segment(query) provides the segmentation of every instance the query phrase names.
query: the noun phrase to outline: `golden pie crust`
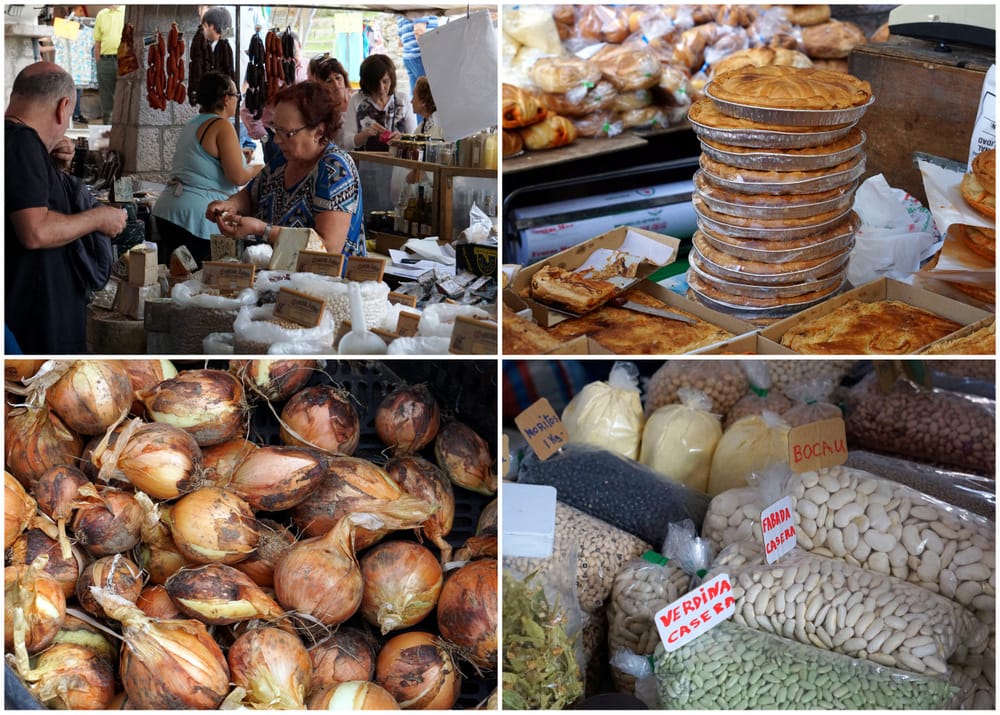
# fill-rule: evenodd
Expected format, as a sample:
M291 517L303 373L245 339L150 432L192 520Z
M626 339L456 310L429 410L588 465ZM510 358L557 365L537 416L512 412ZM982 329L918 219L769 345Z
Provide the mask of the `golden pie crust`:
M966 247L977 255L995 263L996 233L995 229L959 224L952 229Z
M729 226L748 229L775 230L805 228L812 226L820 226L845 214L845 209L841 208L807 217L774 219L748 218L718 212L710 208L701 197L695 195L692 199L696 212L708 219Z
M763 154L793 157L805 157L822 156L839 153L858 146L862 143L864 137L860 129L855 126L845 137L831 143L802 148L790 149L751 148L725 144L701 138L702 143L706 144L722 152L733 154Z
M960 329L962 325L923 309L893 300L870 302L851 300L833 311L794 326L781 337L781 344L802 354L909 354Z
M708 97L702 97L695 101L690 108L688 114L689 120L698 124L719 130L761 131L802 134L817 133L823 133L845 128L849 123L830 126L795 126L763 123L741 118L729 116L718 110L715 104Z
M519 316L505 307L502 313L502 332L503 350L505 354L538 354L546 352L559 346L561 341L549 335L545 329L533 322Z
M840 287L839 282L825 289L805 293L795 296L776 296L764 298L731 293L692 271L687 276L689 286L697 292L713 300L726 304L744 306L757 309L778 308L793 305L801 305L818 301L836 292Z
M545 265L532 275L530 281L530 297L545 304L559 307L578 314L582 314L602 304L615 295L617 288L614 284L604 280L593 280L555 266Z
M801 68L770 65L762 67L747 67L724 73L714 78L707 89L711 97L722 101L763 108L803 110L836 110L865 106L872 97L870 83L848 74L813 68Z
M800 171L753 170L736 167L715 160L702 153L700 157L701 168L710 175L726 181L751 184L764 183L793 183L823 178L827 176L844 173L854 168L864 159L860 155L835 166L820 170Z
M991 355L995 353L996 347L995 318L986 325L964 336L944 340L935 344L922 352L922 355L960 354L965 355Z
M605 305L583 316L566 320L549 329L549 334L564 342L583 335L589 336L607 349L618 354L681 354L734 337L732 333L710 324L683 310L667 305L640 290L632 290L625 294L628 300L651 307L663 309L693 318L697 321L694 325L613 306Z
M860 224L860 220L853 212L845 220L812 236L801 238L782 240L772 240L727 236L702 226L697 233L704 234L718 242L737 248L752 250L780 251L807 248L821 244L843 235L849 231L853 231Z
M695 187L702 194L715 201L752 207L769 208L790 208L826 202L846 195L855 188L854 184L847 184L825 191L812 193L779 195L775 194L746 194L721 188L707 181L701 172L697 172L694 178Z
M981 152L974 157L971 167L972 172L983 186L991 190L995 193L996 180L995 163L995 149L990 149Z
M963 176L960 186L960 193L969 206L985 217L995 220L995 193L984 185L982 183L974 172L969 172Z
M846 252L842 248L831 255L802 260L794 260L775 263L745 259L720 251L707 243L699 230L692 237L693 245L705 260L727 270L759 276L776 276L806 271L820 267ZM840 269L842 265L837 265L808 278L811 280L818 280ZM712 271L712 266L703 266L705 272L715 275ZM727 276L718 275L720 279L728 280Z

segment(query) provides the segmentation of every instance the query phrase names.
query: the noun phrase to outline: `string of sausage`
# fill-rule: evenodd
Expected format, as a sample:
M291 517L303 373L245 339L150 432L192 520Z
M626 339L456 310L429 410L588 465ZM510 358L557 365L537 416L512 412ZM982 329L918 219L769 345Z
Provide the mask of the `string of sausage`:
M184 53L185 45L176 23L172 23L168 36L167 46L169 54L166 60L167 76L166 99L181 104L187 99L187 91L183 84L184 78Z
M266 34L265 47L266 53L265 66L267 89L267 97L275 97L281 86L280 82L284 79L284 73L282 65L283 57L282 41L278 34L275 30L271 30Z
M227 39L218 40L214 49L214 56L213 69L229 76L235 84L239 85L239 80L235 64L235 60L233 50L231 45Z
M255 119L261 119L267 99L267 86L265 74L265 47L259 33L255 33L251 38L247 52L249 60L245 79L247 87L245 93L245 106Z
M151 108L163 111L166 107L167 97L166 93L167 79L165 70L166 52L166 43L162 34L158 30L155 43L151 44L147 52L147 100Z

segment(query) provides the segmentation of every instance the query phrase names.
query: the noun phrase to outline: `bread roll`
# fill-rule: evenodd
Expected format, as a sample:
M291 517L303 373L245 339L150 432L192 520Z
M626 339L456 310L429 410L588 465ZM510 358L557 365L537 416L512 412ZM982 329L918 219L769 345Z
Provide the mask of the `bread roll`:
M612 105L612 109L616 112L623 112L636 109L640 109L653 103L653 96L651 90L644 89L630 92L621 92L617 94Z
M836 20L831 20L821 24L803 28L802 33L803 44L808 55L813 58L834 59L846 58L855 47L867 43L867 38L859 26L851 22L844 22Z
M596 65L589 61L576 57L544 57L537 60L531 71L532 82L542 91L549 93L565 93L583 85L594 85L601 79L602 72Z
M831 10L829 5L821 4L815 5L783 5L777 6L783 9L790 22L804 27L816 25L826 22L831 19Z
M502 127L509 129L527 126L540 121L546 116L546 111L532 91L504 83L502 87Z
M506 158L520 153L523 149L523 140L518 132L504 129L502 131L502 156Z
M630 91L650 88L658 83L661 67L659 59L654 52L639 44L628 45L607 45L591 57L591 62L599 68L605 78L614 84L619 91Z
M594 138L614 136L622 132L622 126L615 112L611 110L595 112L581 117L575 117L571 119L580 137Z
M560 147L572 143L577 137L576 127L567 118L550 113L544 120L520 130L521 135L525 148L532 150L542 150Z
M590 89L582 86L567 93L560 94L548 93L541 95L540 100L548 111L568 117L580 117L596 111L608 109L612 106L618 93L610 81L602 80Z

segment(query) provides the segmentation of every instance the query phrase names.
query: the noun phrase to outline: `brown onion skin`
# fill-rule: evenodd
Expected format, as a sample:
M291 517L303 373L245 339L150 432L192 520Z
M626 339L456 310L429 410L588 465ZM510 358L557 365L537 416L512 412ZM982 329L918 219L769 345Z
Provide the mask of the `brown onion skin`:
M81 486L91 483L85 474L79 469L71 465L59 465L51 468L41 475L35 486L34 493L39 509L53 520L67 519L72 515L74 504L78 497L78 491Z
M136 392L151 388L163 381L176 376L177 370L169 360L157 359L132 359L120 361L129 376L133 398L131 409L132 414L141 417L145 416L145 407L135 395Z
M68 710L103 710L109 706L115 695L116 685L113 662L99 653L87 647L71 643L56 643L39 654L34 670L40 679L29 686L29 690L41 704L53 709Z
M247 691L245 701L275 709L305 709L305 701L312 682L312 664L305 646L297 636L277 628L265 627L255 629L240 635L230 647L227 658L233 683ZM256 692L253 684L260 676L279 681L284 687L277 701L272 702L273 692Z
M318 360L282 360L256 359L254 360L229 360L229 369L241 379L249 394L259 395L272 402L279 402L287 399L304 387L318 368Z
M83 506L76 511L72 523L72 529L78 543L84 547L90 554L97 557L127 552L140 542L143 510L131 493L109 488L100 491L104 504Z
M434 440L440 426L440 409L436 401L425 384L399 386L387 395L376 410L375 427L378 436L390 449L393 454L403 455L418 452Z
M256 547L259 540L259 531L250 505L236 494L220 487L204 487L186 495L173 504L167 515L174 541L181 554L191 561L197 563L210 563L217 562L232 564L245 559Z
M343 627L308 649L313 666L313 692L325 688L339 682L352 681L369 681L374 678L376 649L373 639L360 629L349 627Z
M457 701L461 691L461 677L450 654L437 638L430 633L419 631L410 631L393 637L384 645L376 661L376 682L383 686L404 709L423 709L444 710L451 709Z
M116 360L76 360L69 367L66 373L53 385L46 390L45 400L51 409L59 415L70 429L82 435L92 436L102 434L113 424L129 411L133 398L131 380L123 364Z
M223 370L205 369L181 371L173 378L164 381L149 389L138 392L137 396L146 408L148 417L154 421L178 426L192 434L200 447L215 445L243 435L245 430L246 405L243 385L236 377Z
M238 437L218 444L206 447L202 450L202 464L204 472L203 478L212 483L223 485L230 479L233 472L260 446L242 437Z
M4 500L5 522L4 549L8 549L21 535L31 522L35 515L37 505L35 499L30 495L13 475L5 471L5 487Z
M41 529L33 528L25 531L12 545L8 554L8 564L13 565L28 565L39 555L46 554L50 557L43 570L47 575L61 585L64 594L67 599L73 596L79 575L87 560L81 549L74 547L70 558L64 560L59 542L45 534Z
M296 542L296 536L286 527L272 520L265 518L257 518L260 537L255 550L248 558L232 565L248 576L258 585L265 588L273 587L274 581L274 569L286 553Z
M490 451L488 443L464 423L454 421L445 425L439 432L435 441L435 456L438 464L456 486L492 496L497 490L497 479L491 468L495 460Z
M498 562L494 559L483 559L469 562L447 576L439 598L437 616L439 630L443 638L460 647L471 662L483 669L497 669L498 620L497 577Z
M416 625L435 609L443 582L443 572L437 559L431 551L420 544L401 540L393 540L375 545L361 557L360 564L364 587L363 596L359 612L368 623L380 627L382 634Z
M167 591L163 584L152 584L142 589L139 597L136 601L136 605L149 617L164 619L174 619L183 617L180 610Z
M4 359L4 376L5 380L19 383L24 379L35 375L46 360L18 359Z
M136 488L157 499L174 499L192 489L199 483L202 469L202 451L193 436L184 430L168 424L154 423L142 423L132 432L118 454L116 465L116 474L121 475ZM96 466L103 467L110 458L109 451L91 455ZM116 446L124 431L114 436L114 444L109 439L109 447Z
M498 533L498 500L494 499L484 506L477 521L476 536L496 536Z
M360 420L349 394L326 385L305 388L291 396L284 406L281 413L280 438L285 445L315 447L335 454L352 455L357 448L360 438ZM293 435L293 430L298 436Z
M389 500L398 498L406 492L381 468L369 461L353 457L331 457L328 462L327 473L309 497L292 509L293 521L305 535L311 537L326 534L344 515L360 510L365 502L373 498ZM388 530L370 530L359 527L355 533L355 546L358 551L366 548L384 537Z
M15 600L14 594L19 592L32 600L25 609L26 622L25 647L29 653L37 653L50 645L55 638L65 617L66 601L61 585L41 571L32 571L32 566L5 566L5 616L4 620L5 640L5 652L14 652L14 627L13 608ZM35 605L40 599L48 603L43 613ZM49 609L55 609L56 615L48 613ZM18 589L18 583L26 588ZM27 594L28 589L32 589L31 593Z
M394 481L408 494L418 497L438 506L437 510L418 531L424 535L442 551L442 560L447 561L447 556L452 550L445 538L451 531L453 526L455 510L455 499L453 487L450 481L441 469L431 462L417 455L392 457L385 465L385 470Z
M76 598L82 608L90 614L99 618L105 618L106 614L102 606L96 601L91 592L90 586L98 586L135 603L141 595L143 584L142 571L135 563L120 554L102 557L91 563L82 570L75 589Z
M212 625L227 625L250 619L245 613L235 614L231 611L220 610L220 604L239 602L251 605L257 619L268 620L281 617L284 613L280 606L245 574L226 564L213 563L183 568L172 575L164 585L168 592L184 615Z
M307 707L311 710L349 709L354 710L397 710L401 709L390 693L381 686L373 682L354 680L335 683L314 691L307 700ZM346 695L351 698L350 708L346 703L338 701Z
M264 511L279 511L291 508L310 497L326 476L328 468L328 457L319 450L302 447L278 446L265 446L252 451L233 473L226 487L247 501L253 509Z
M70 430L54 412L46 408L19 407L8 411L5 423L5 452L7 468L29 492L39 477L49 468L60 465L77 463L83 451L84 444L80 436Z

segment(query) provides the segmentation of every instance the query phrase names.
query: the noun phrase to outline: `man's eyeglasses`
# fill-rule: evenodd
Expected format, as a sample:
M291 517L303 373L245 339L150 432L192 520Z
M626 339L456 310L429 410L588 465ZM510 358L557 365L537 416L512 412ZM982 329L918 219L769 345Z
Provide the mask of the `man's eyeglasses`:
M300 132L311 127L308 124L293 130L285 130L272 124L267 124L266 127L275 137L280 137L286 139L291 139Z
M240 92L228 92L227 91L226 96L230 97L234 97L241 101L242 98L242 93Z

